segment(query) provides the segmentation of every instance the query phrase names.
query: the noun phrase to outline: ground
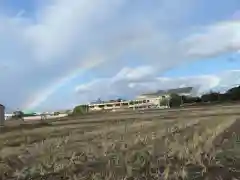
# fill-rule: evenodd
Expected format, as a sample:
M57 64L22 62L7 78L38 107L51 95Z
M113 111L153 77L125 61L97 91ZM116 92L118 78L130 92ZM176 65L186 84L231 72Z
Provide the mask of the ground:
M45 122L31 121L19 124L23 122L7 122L6 127L1 129L0 140L0 179L12 179L57 180L61 179L84 180L125 180L123 179L136 180L148 179L159 180L198 179L221 179L225 180L240 179L240 120L238 120L240 114L239 105L229 105L227 106L220 106L196 108L188 108L169 110L153 110L142 113L138 112L112 112L100 114L88 115L80 117L67 117L59 119L53 119Z

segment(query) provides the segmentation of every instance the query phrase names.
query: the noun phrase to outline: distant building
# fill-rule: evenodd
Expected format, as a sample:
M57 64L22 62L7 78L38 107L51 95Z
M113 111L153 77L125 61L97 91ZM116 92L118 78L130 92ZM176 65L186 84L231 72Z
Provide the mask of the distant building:
M192 87L183 87L185 88L180 88L165 90L159 90L155 92L142 94L136 97L136 99L132 100L125 100L121 101L117 100L111 100L107 102L102 101L99 99L98 101L94 102L88 104L90 111L109 110L114 110L128 108L136 109L141 108L149 108L153 107L160 108L168 108L169 106L170 95L174 93L175 94L177 94L181 96L186 95L190 95L193 89Z
M13 115L14 114L5 113L5 120L6 120L10 119Z

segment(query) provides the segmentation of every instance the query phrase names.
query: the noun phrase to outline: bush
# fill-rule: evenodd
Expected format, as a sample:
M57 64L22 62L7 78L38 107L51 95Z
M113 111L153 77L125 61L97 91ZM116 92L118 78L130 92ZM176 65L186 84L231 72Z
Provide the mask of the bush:
M170 99L170 104L169 102L170 107L180 107L180 106L182 103L182 97L176 94L171 94Z
M201 99L202 99L203 102L214 102L219 101L220 97L220 93L216 92L210 92L210 93L202 95Z
M89 112L89 108L88 105L78 105L80 106L76 106L74 109L72 114L75 115L85 114Z
M160 105L163 106L168 106L169 104L169 99L165 97L160 101Z
M226 93L226 95L227 93L230 99L231 100L235 100L233 101L238 100L240 100L240 86L237 87L236 87L229 89Z
M56 116L60 114L60 112L54 112L54 116Z

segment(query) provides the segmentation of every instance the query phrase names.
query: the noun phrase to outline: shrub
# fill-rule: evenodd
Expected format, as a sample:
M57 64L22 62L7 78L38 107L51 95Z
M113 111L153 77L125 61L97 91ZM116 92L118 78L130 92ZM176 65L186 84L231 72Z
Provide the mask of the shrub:
M88 105L78 105L80 106L76 106L73 111L73 115L85 114L89 112L89 108Z
M170 102L169 103L170 107L180 107L180 106L182 103L182 97L176 94L171 94Z

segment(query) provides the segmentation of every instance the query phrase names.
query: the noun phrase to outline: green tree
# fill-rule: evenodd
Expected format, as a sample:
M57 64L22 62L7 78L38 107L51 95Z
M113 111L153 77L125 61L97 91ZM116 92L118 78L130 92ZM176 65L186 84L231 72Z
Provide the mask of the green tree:
M134 101L130 101L129 103L130 105L134 105Z
M76 106L73 111L73 115L76 115L85 114L89 112L89 106L87 105L78 105L80 106Z
M240 86L237 86L239 87L235 87L230 89L226 92L227 95L228 93L228 95L231 101L232 100L240 100Z
M216 92L211 92L206 94L205 94L201 96L202 101L205 102L215 102L220 100L220 95L221 97L220 93Z
M163 97L160 101L160 105L163 106L168 106L169 102L169 99L165 97Z
M180 106L182 103L182 97L177 94L171 94L170 97L170 102L169 103L170 107L180 107Z
M230 101L231 99L231 98L230 94L226 93L222 93L224 94L219 94L219 101L222 102Z
M183 103L194 103L201 102L201 98L197 97L189 96L182 96L182 99Z

